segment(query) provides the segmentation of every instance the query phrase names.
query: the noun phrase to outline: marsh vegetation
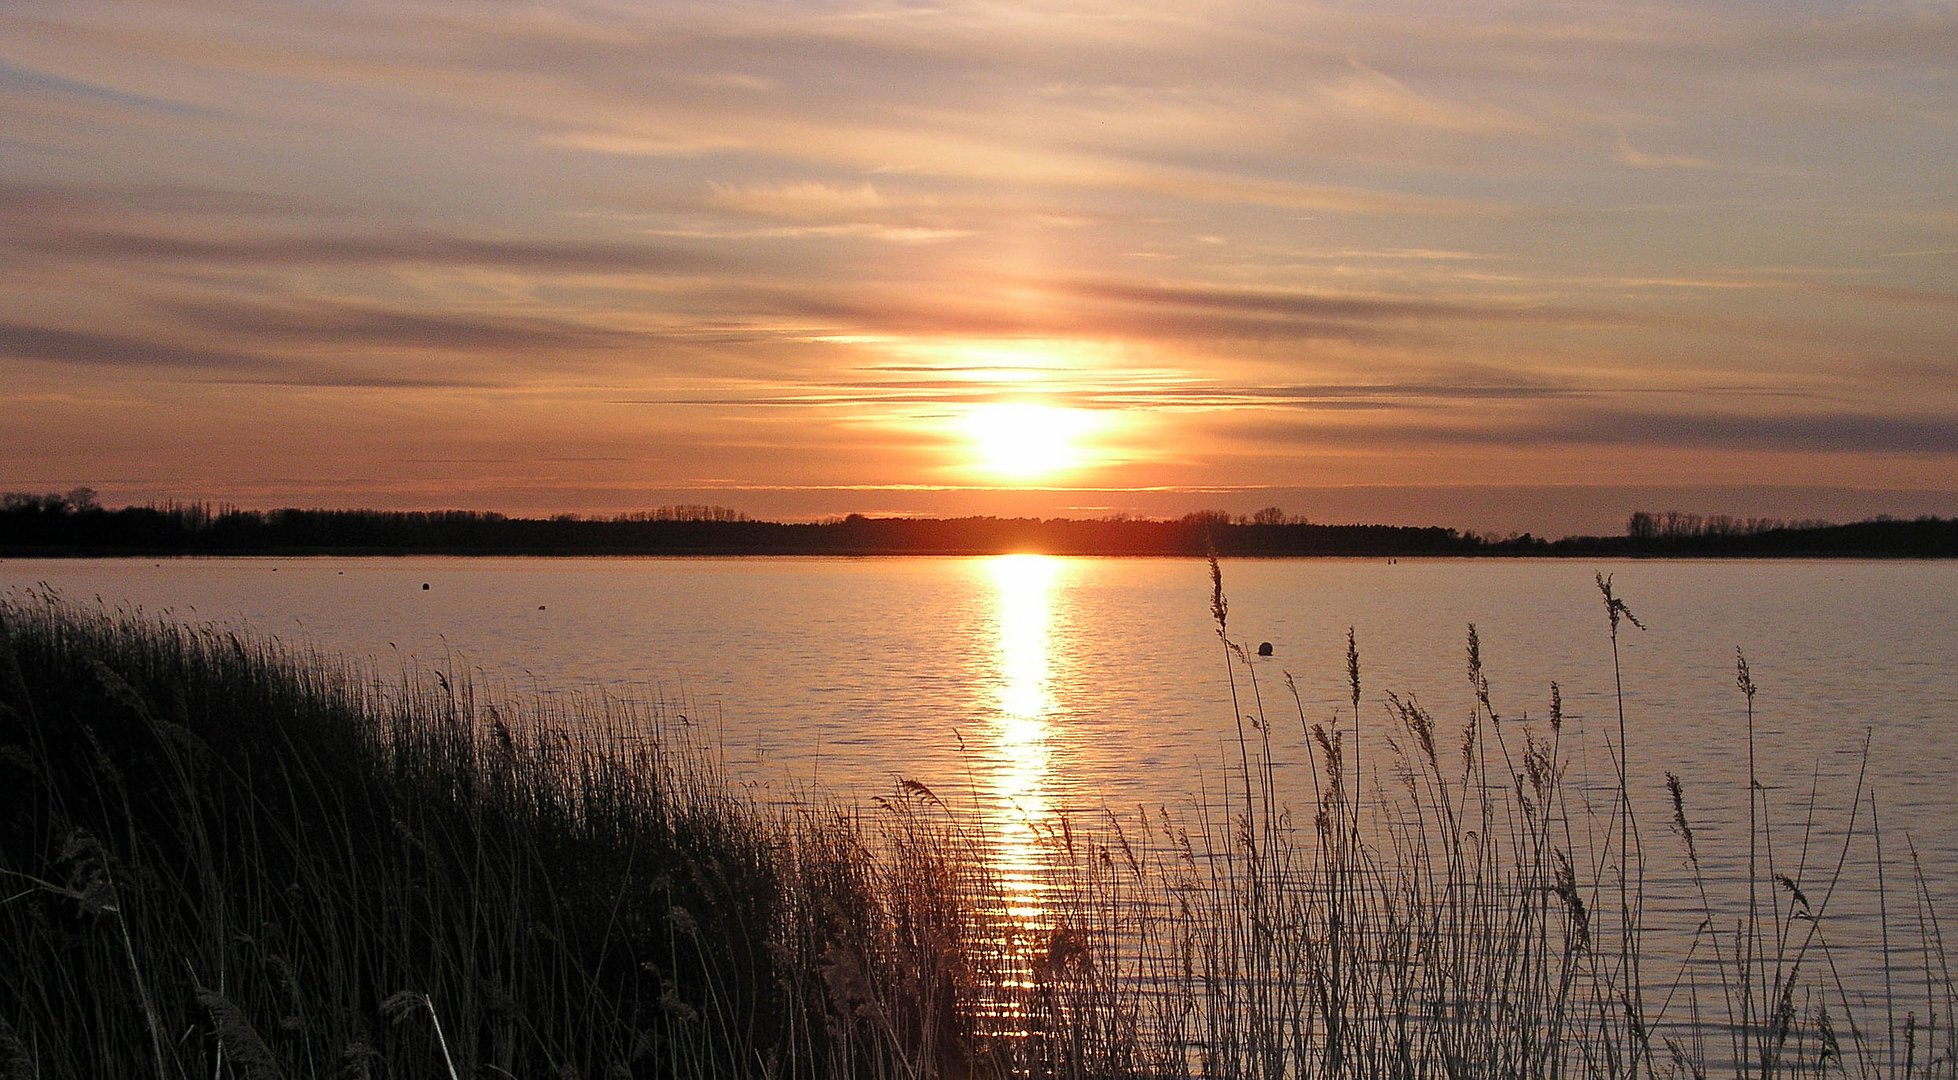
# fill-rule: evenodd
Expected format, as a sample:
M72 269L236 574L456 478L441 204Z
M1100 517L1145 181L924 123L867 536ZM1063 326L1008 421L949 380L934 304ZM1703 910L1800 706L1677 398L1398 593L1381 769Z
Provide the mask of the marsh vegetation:
M0 971L0 1077L223 1076L1313 1077L1958 1076L1951 1035L1958 1002L1942 946L1937 889L1915 872L1906 829L1880 821L1868 787L1784 808L1750 772L1739 862L1714 866L1696 838L1692 778L1671 777L1667 792L1632 792L1630 758L1646 752L1622 720L1606 740L1606 775L1575 766L1556 690L1544 716L1505 716L1467 631L1467 715L1444 722L1416 701L1366 687L1359 640L1348 639L1349 704L1333 717L1312 717L1289 685L1273 685L1230 635L1229 602L1216 576L1211 610L1241 723L1227 782L1193 806L1076 811L1029 822L1049 868L1034 906L992 868L990 826L957 796L913 777L863 805L757 799L728 781L713 750L661 703L602 694L492 699L441 670L392 674L227 633L22 595L0 604ZM1834 901L1844 874L1868 865L1879 904L1874 925ZM1600 635L1636 632L1636 612L1601 579ZM1654 910L1646 878L1662 871L1691 881L1693 902ZM1735 693L1751 728L1757 688L1737 655ZM1389 753L1360 756L1362 726L1390 725Z

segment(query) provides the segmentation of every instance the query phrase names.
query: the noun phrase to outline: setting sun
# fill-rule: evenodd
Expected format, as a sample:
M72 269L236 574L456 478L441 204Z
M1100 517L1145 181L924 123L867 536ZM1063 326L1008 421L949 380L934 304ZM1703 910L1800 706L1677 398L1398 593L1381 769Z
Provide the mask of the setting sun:
M1075 470L1089 464L1093 454L1081 441L1098 426L1095 415L1085 410L1028 403L1000 403L975 406L959 423L975 455L973 467L996 480L1014 482L1036 481Z

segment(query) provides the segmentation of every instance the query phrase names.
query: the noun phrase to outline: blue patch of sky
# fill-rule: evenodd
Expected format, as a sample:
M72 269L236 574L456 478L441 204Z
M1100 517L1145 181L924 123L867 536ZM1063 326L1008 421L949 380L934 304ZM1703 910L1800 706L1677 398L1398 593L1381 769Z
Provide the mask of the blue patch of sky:
M136 108L185 116L213 116L218 114L213 110L176 101L128 92L31 69L0 61L0 93L22 92L81 97Z

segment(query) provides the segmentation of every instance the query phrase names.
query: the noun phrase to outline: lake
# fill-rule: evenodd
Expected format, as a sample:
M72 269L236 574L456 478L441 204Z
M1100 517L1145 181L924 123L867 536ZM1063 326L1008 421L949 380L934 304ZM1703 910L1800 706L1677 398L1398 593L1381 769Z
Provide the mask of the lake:
M960 558L281 558L0 561L0 589L51 587L72 602L134 608L172 619L240 628L302 646L372 660L383 674L408 664L467 676L506 698L594 689L662 700L721 745L733 776L767 794L819 789L834 799L865 800L913 779L994 823L1005 874L1034 874L1025 824L1050 812L1216 805L1240 778L1233 684L1243 713L1266 719L1286 792L1308 801L1307 724L1354 728L1346 654L1349 628L1361 659L1360 751L1374 784L1391 784L1387 694L1417 700L1435 716L1446 755L1476 703L1464 662L1467 627L1476 624L1493 703L1508 729L1543 733L1553 680L1560 685L1574 780L1609 809L1618 719L1608 616L1594 577L1602 572L1643 625L1619 630L1631 778L1655 890L1654 915L1690 917L1663 779L1677 773L1706 860L1745 861L1747 704L1736 686L1735 648L1744 649L1756 684L1758 771L1776 820L1799 828L1815 791L1813 867L1846 822L1868 734L1868 780L1877 794L1895 889L1907 889L1905 837L1921 860L1932 897L1958 893L1958 773L1948 736L1958 712L1958 562L1844 561L1225 560L1229 634L1254 655L1229 663L1210 613L1210 578L1202 560L1015 556ZM1852 856L1838 911L1867 911L1878 901L1866 852Z

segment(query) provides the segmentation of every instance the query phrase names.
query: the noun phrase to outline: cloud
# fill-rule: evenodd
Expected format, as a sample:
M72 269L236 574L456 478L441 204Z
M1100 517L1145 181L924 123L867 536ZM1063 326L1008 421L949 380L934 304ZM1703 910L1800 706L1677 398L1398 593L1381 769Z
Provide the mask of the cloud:
M711 205L748 214L804 220L846 217L890 207L891 201L868 182L847 187L812 181L789 184L748 186L717 182L712 185Z
M1638 321L1629 315L1596 310L1562 309L1535 304L1498 301L1474 303L1445 299L1373 296L1207 285L1164 285L1117 281L1079 281L1060 284L1059 291L1088 299L1105 300L1152 310L1167 308L1222 311L1281 319L1343 319L1369 321L1442 320L1485 322L1552 322L1627 323Z
M165 370L189 375L197 382L352 388L452 388L483 385L475 380L436 376L425 372L379 373L342 365L284 359L226 349L125 334L99 333L6 322L0 324L0 356L96 369L115 368L137 370L152 378Z
M1958 421L1952 418L1841 412L1783 415L1586 410L1571 416L1571 425L1541 424L1524 431L1497 431L1513 442L1553 442L1725 449L1743 448L1813 453L1958 453Z
M0 323L0 353L16 358L88 365L113 365L139 367L164 366L221 371L260 371L268 366L262 358L226 350L183 345L126 335L81 331L12 322Z
M637 131L594 129L570 129L547 133L539 140L546 146L613 155L680 158L704 156L743 148L747 144L741 139L707 133L682 132L648 133Z
M275 305L208 301L161 302L158 307L200 332L247 338L270 347L358 346L393 349L486 350L502 352L620 346L632 340L632 335L614 328L596 327L558 317L434 313L423 307L408 309L342 302L310 301Z
M1283 289L1112 278L1020 278L978 276L923 278L911 283L843 283L832 287L747 284L734 288L726 300L746 313L741 324L753 331L812 341L906 340L923 343L953 339L1040 340L1067 342L1129 342L1152 349L1171 342L1212 349L1231 343L1338 342L1434 346L1442 334L1465 334L1483 325L1527 328L1633 328L1654 324L1718 330L1732 329L1697 317L1560 305L1509 297L1466 298Z
M1197 308L1177 309L1073 295L1058 289L1049 300L1034 301L1034 290L976 288L959 296L956 283L947 283L944 294L919 289L775 290L763 304L759 295L749 295L757 326L813 338L831 338L839 334L910 338L1061 339L1167 341L1379 340L1388 332L1356 320Z
M1711 169L1719 167L1717 163L1707 159L1682 155L1667 155L1646 153L1634 147L1625 133L1621 130L1617 136L1617 149L1616 160L1636 168L1645 169Z
M1759 451L1805 454L1945 455L1958 453L1958 422L1943 416L1836 411L1778 415L1758 412L1665 412L1580 404L1559 406L1556 412L1398 417L1391 425L1310 423L1264 420L1245 424L1236 435L1253 443L1320 445L1476 446L1528 452L1577 447L1618 447L1630 450Z
M407 263L503 268L544 272L646 273L681 274L731 270L735 261L728 256L663 245L565 240L524 240L490 239L415 230L365 234L289 233L213 238L102 230L75 230L61 237L29 242L44 252L81 256L241 266L279 264L314 266L372 266Z
M1402 127L1460 134L1540 135L1546 132L1545 124L1510 110L1486 104L1447 100L1415 92L1408 85L1361 61L1356 51L1349 51L1348 60L1354 75L1335 84L1326 94L1342 111Z
M836 224L751 228L660 230L659 235L722 240L785 240L833 238L846 239L861 238L903 245L924 245L944 243L973 236L973 230L965 229L886 225L872 222L851 222Z
M1001 208L978 206L947 207L932 199L903 200L891 197L867 181L853 186L811 181L784 184L748 185L713 182L705 206L709 211L741 218L785 223L757 227L746 225L702 225L656 230L658 235L697 238L752 240L867 239L905 245L937 244L974 236L974 218L996 216Z
M553 273L700 274L738 272L744 261L729 252L671 243L578 238L558 231L540 236L487 236L415 226L363 225L351 220L352 210L301 197L186 185L66 186L17 182L0 184L0 223L9 248L63 261L180 263L214 268L315 267L355 268L423 264Z
M1360 383L1234 384L1204 380L1194 383L1186 376L1170 372L1069 373L1035 368L1050 377L1024 382L997 382L998 367L971 369L899 369L944 372L943 378L845 380L802 387L788 393L769 391L742 396L633 400L637 404L675 404L786 408L859 409L899 406L951 407L1036 396L1056 404L1089 409L1223 411L1293 409L1346 411L1391 409L1430 403L1527 401L1583 396L1580 389L1540 384L1451 382L1440 380Z
M202 221L264 221L324 220L344 215L347 209L295 194L179 183L62 183L0 179L0 221L23 231L54 235L61 229L140 219L186 217Z
M1865 284L1819 284L1808 287L1814 291L1861 300L1874 301L1890 304L1939 308L1958 308L1958 292Z

